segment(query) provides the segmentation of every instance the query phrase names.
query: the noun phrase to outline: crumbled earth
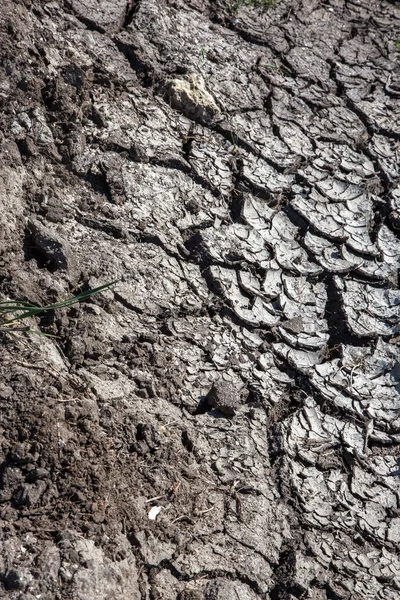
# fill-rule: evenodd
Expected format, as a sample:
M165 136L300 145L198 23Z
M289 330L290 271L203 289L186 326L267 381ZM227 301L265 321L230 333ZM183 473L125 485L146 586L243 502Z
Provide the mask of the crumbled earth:
M400 595L400 296L398 282L400 259L400 5L392 0L278 0L268 9L222 0L3 0L0 18L0 298L49 304L116 279L115 287L85 302L46 315L30 325L57 338L0 333L0 597L9 600L296 600L397 600Z

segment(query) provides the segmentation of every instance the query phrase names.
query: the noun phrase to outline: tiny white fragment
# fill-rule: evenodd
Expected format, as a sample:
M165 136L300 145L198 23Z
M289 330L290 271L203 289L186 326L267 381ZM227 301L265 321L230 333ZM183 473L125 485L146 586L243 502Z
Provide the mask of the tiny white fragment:
M153 506L150 510L148 514L148 518L151 520L155 520L164 507L160 506Z

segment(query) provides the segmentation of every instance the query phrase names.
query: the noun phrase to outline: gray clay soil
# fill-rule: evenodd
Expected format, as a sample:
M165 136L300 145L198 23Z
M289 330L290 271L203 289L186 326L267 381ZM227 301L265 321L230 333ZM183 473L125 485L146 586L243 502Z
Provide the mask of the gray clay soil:
M398 271L400 259L400 3L381 0L279 0L268 11L221 0L2 0L0 14L0 297L46 304L118 278L117 286L83 304L44 317L35 325L58 339L2 335L0 361L0 597L9 600L379 600L400 598L400 344Z

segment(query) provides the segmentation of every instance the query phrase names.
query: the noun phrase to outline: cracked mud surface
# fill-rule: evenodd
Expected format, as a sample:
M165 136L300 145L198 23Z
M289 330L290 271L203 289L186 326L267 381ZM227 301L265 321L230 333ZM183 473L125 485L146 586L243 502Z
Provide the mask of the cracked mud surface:
M397 2L360 0L282 0L265 13L245 5L233 13L229 0L38 0L4 0L0 18L0 122L0 297L47 304L118 278L116 287L87 302L45 317L35 326L60 338L1 337L0 424L0 597L9 600L256 600L329 600L398 599L400 594L400 363L400 298L398 279L400 256L400 8Z

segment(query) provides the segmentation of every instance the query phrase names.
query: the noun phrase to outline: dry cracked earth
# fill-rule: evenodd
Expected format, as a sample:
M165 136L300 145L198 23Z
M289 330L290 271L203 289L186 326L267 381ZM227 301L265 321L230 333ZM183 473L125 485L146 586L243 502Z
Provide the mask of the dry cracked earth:
M0 18L0 298L48 304L116 279L115 287L79 305L48 314L34 325L58 338L0 334L0 597L9 600L363 600L400 598L400 296L398 285L400 254L400 4L382 0L279 0L267 9L225 0L3 0Z

